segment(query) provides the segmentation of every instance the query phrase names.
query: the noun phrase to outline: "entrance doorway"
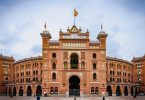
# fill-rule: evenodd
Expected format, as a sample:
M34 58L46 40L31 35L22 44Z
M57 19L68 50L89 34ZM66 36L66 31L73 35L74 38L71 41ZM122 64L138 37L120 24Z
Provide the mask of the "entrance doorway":
M116 89L116 96L121 96L121 91L120 86L117 86Z
M28 86L27 89L27 96L31 96L32 94L31 86Z
M107 88L108 96L112 96L112 89L110 85L108 85Z
M70 83L69 88L69 96L80 96L80 87L79 83L80 85L80 80L78 76L71 76L69 80L69 85Z
M36 96L42 96L42 87L39 85L38 84L36 91Z

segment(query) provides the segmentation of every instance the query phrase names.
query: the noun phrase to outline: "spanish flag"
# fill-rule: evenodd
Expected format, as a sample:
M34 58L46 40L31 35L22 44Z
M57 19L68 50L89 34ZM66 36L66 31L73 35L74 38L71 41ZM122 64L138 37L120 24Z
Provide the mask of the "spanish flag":
M78 14L79 13L75 10L77 9L74 9L74 16L75 18Z

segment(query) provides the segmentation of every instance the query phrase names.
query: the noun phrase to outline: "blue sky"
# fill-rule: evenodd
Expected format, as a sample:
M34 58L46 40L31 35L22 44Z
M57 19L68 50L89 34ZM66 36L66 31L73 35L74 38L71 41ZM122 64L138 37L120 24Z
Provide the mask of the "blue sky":
M103 22L103 29L108 33L107 44L107 56L117 57L123 59L131 60L134 57L143 56L145 53L145 44L144 46L145 40L145 0L0 0L0 51L3 55L14 56L16 60L33 56L41 55L41 38L40 33L44 30L44 26L45 20L47 23L47 28L51 34L53 40L57 40L58 38L60 27L64 31L66 31L67 27L71 27L73 24L73 9L76 8L79 14L76 19L76 24L79 28L80 25L84 33L88 29L90 33L91 40L95 40L100 30L100 26Z

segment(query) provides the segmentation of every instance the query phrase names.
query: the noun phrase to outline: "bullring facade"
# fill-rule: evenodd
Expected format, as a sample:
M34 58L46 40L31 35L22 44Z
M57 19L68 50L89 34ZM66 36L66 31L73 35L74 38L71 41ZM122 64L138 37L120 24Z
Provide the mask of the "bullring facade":
M134 85L136 90L136 91L140 91L139 84L138 82L134 83L134 76L135 78L134 71L134 64L125 60L110 57L106 57L106 40L107 36L106 32L101 30L96 38L98 38L94 41L91 41L89 37L89 31L83 32L74 25L69 29L69 27L66 32L59 31L59 40L55 41L51 39L51 35L46 29L41 33L42 41L42 56L27 58L17 61L12 60L14 63L9 66L8 80L6 82L4 78L1 78L1 94L10 94L22 96L25 95L29 96L36 95L44 95L46 94L50 96L85 96L110 95L133 95L134 89ZM2 61L1 67L4 63ZM3 75L0 76L4 77ZM4 69L4 67L1 68Z

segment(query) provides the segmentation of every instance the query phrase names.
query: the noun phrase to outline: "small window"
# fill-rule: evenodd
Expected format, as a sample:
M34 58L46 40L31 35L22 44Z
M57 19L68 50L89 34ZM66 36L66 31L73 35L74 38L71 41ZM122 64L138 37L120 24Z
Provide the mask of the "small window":
M115 81L114 77L113 80L114 81Z
M112 71L110 71L111 76L112 75Z
M67 69L68 64L67 63L65 60L64 64L64 68Z
M94 87L91 87L91 94L94 94Z
M52 65L52 69L56 69L56 64L54 62Z
M52 79L55 80L56 78L56 73L53 73L52 75Z
M93 73L93 80L96 80L96 73Z
M112 78L110 78L110 82L112 82Z
M56 53L53 53L52 56L52 58L56 58Z
M96 63L93 63L93 69L96 69Z
M35 69L33 72L33 75L35 75Z
M8 80L8 77L6 77L5 80Z
M93 53L93 59L96 59L96 53Z
M115 75L115 71L113 69L113 75Z
M35 81L35 78L33 78L33 81Z
M58 94L58 89L59 88L55 87L55 94Z
M85 68L85 64L86 63L82 62L81 67L83 70Z
M51 87L50 90L50 94L53 94L54 92L53 87Z
M36 75L38 75L38 70L36 70Z
M38 82L38 78L36 76L36 82Z
M95 94L98 94L98 87L95 87Z

